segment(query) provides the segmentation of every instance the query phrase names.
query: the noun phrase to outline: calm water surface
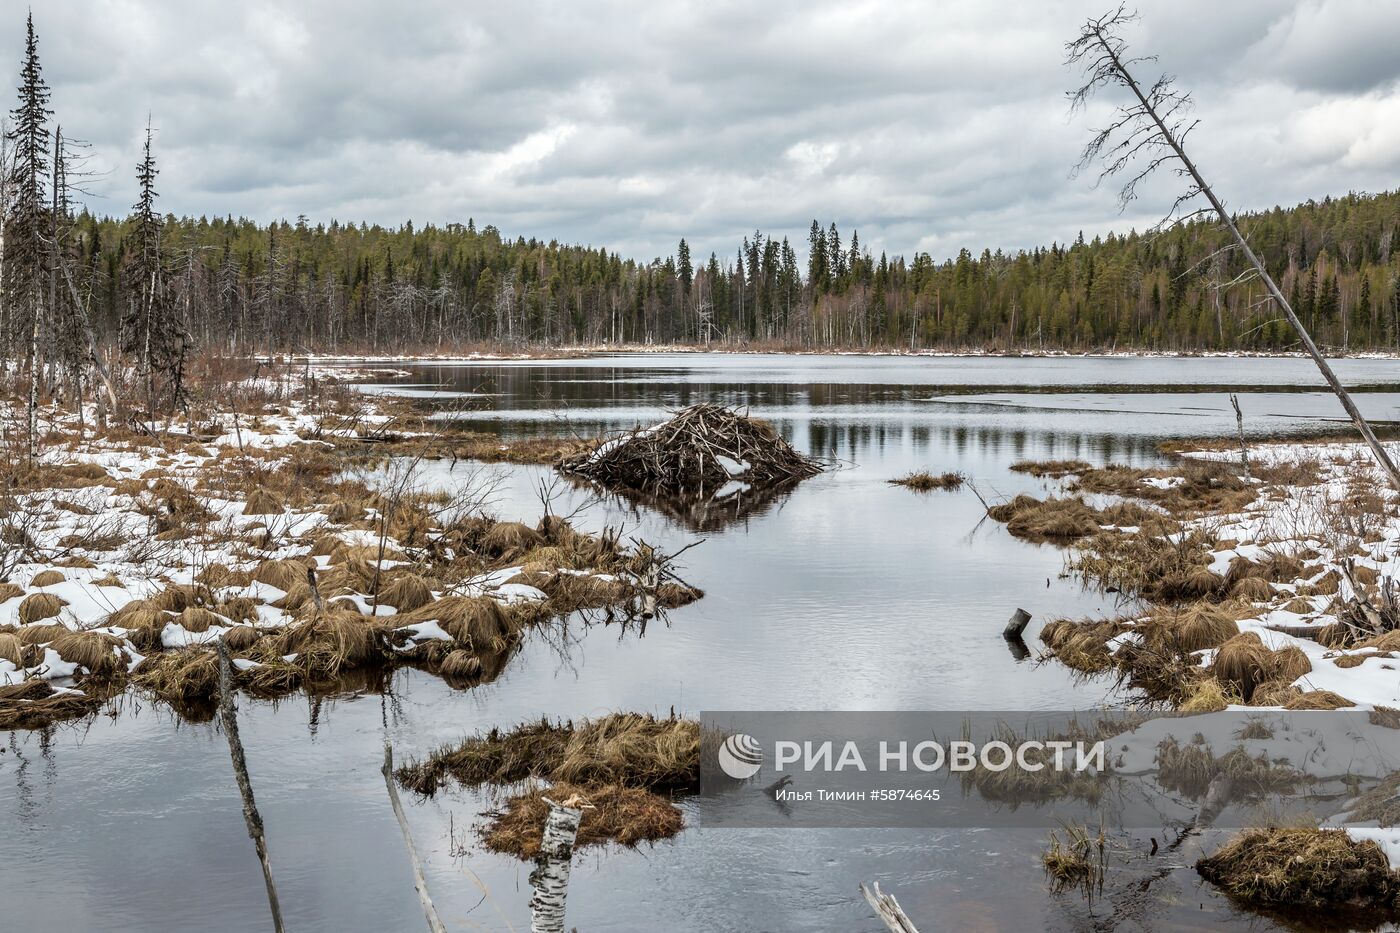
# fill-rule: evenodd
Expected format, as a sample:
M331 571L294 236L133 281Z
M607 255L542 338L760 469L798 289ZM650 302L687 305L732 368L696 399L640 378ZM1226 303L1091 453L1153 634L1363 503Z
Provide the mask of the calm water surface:
M997 633L1018 605L1035 615L1029 638L1051 617L1112 612L1112 602L1061 579L1063 552L1017 541L987 521L972 490L917 495L884 482L914 469L962 471L988 499L1047 488L1006 468L1020 458L1061 457L1153 464L1159 439L1233 433L1229 391L1240 393L1248 430L1257 436L1329 430L1341 412L1302 360L934 359L827 357L644 355L533 363L412 365L411 374L374 390L406 392L506 437L628 427L701 400L747 405L805 451L839 459L839 466L726 527L700 535L651 511L560 487L555 512L583 507L576 524L592 530L613 523L668 550L704 538L682 557L684 575L708 594L642 633L579 623L533 635L496 682L462 693L414 670L399 673L389 705L378 696L240 704L242 730L289 930L338 932L422 929L408 866L379 771L385 728L402 759L478 730L542 716L585 717L615 710L788 709L1074 709L1115 701L1106 684L1074 682L1062 668L1014 658ZM724 831L699 827L652 848L582 850L569 897L569 921L581 931L880 931L856 890L861 880L879 880L925 930L1275 929L1276 922L1238 912L1183 868L1142 892L1127 878L1094 904L1046 894L1038 860L1044 832L888 830ZM168 711L127 702L119 716L45 733L10 733L0 754L0 929L137 931L262 930L268 927L260 872L244 827L223 738L210 725L177 723ZM406 801L434 898L450 929L528 930L528 864L483 852L473 844L478 816L490 798L452 790L430 801ZM1400 407L1400 363L1344 360L1337 367L1371 417L1391 421ZM549 470L493 467L495 512L534 522L542 512L537 490ZM437 462L423 469L424 484L459 487L472 471Z

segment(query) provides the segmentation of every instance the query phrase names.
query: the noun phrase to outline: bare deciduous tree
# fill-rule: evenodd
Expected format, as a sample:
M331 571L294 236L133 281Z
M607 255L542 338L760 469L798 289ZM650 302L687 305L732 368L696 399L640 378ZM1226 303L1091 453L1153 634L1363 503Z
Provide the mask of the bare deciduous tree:
M1116 10L1086 22L1077 38L1066 44L1068 66L1081 68L1086 82L1069 94L1072 111L1081 110L1100 90L1118 88L1131 92L1132 101L1116 109L1108 125L1097 132L1085 148L1078 169L1099 166L1099 181L1113 177L1124 179L1119 192L1120 207L1136 199L1138 186L1163 167L1188 180L1187 188L1177 197L1162 223L1178 223L1196 216L1214 214L1228 230L1235 244L1297 333L1303 345L1395 487L1400 491L1400 473L1262 262L1185 150L1185 141L1198 122L1190 116L1194 104L1189 94L1176 88L1172 76L1161 74L1149 85L1141 84L1130 69L1155 60L1150 57L1131 57L1121 31L1138 17L1121 5ZM1188 210L1203 197L1209 206Z

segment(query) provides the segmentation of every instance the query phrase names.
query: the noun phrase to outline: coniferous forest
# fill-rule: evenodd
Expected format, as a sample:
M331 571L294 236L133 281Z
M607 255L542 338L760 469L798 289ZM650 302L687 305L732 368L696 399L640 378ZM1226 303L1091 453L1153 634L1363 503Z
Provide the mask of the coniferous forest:
M125 217L95 216L77 205L71 167L75 157L45 83L32 21L5 150L3 267L5 300L0 319L7 357L74 371L115 351L177 392L182 359L196 349L229 354L434 352L485 344L521 347L682 344L720 348L1026 350L1291 350L1296 338L1256 282L1237 282L1245 266L1216 225L1201 221L1156 233L1107 234L1016 252L962 249L956 257L874 255L857 231L814 219L808 232L743 234L730 255L694 255L682 237L673 256L643 260L595 247L515 237L486 223L386 227L301 217L265 225L245 218L164 216L159 209L159 156L150 143L136 172L141 197ZM1347 352L1400 348L1400 191L1375 195L1353 194L1239 216L1241 225L1321 344Z

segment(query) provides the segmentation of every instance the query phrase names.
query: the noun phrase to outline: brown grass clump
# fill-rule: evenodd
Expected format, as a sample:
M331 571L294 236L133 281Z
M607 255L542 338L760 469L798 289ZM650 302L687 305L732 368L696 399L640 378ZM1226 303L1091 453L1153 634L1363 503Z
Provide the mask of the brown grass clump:
M1181 588L1183 592L1196 597L1207 597L1218 593L1224 585L1224 578L1210 570L1206 565L1195 565L1186 571L1181 583Z
M1230 696L1220 681L1208 677L1195 680L1187 690L1183 700L1177 706L1178 711L1186 713L1210 713L1223 711L1231 704L1239 702L1239 698Z
M126 666L118 652L123 640L115 636L94 632L65 632L56 636L49 646L66 661L81 665L91 675L97 677L108 677L125 672Z
M342 538L330 532L322 531L316 534L312 540L310 554L314 556L330 556L340 548L348 545Z
M379 590L378 597L380 602L393 606L401 612L408 612L422 607L432 602L434 598L431 585L422 577L411 573L398 574L387 586Z
M263 515L280 514L283 510L282 504L274 494L261 487L254 489L247 499L243 511L243 515Z
M1367 657L1366 655L1343 655L1334 659L1333 664L1339 668L1348 669L1360 666L1364 663Z
M632 713L617 713L581 723L574 728L561 758L551 773L551 779L583 784L607 784L618 783L668 789L691 789L699 783L699 729L696 721L678 718L658 719L651 716Z
M889 484L902 486L915 491L924 492L935 490L954 490L959 488L965 483L965 478L961 473L951 472L936 475L926 471L917 471L900 478L886 480Z
M1209 670L1216 678L1232 687L1248 702L1256 686L1273 678L1273 652L1265 646L1259 636L1253 632L1244 632L1221 644Z
M1166 609L1155 611L1143 627L1149 642L1167 646L1177 651L1188 654L1205 649L1218 647L1239 634L1238 625L1220 608L1207 602L1197 602L1180 609Z
M62 572L57 570L50 569L39 572L33 576L30 583L31 587L46 587L65 582L66 578Z
M1115 620L1075 622L1067 619L1051 621L1043 627L1040 636L1056 659L1073 669L1086 673L1097 673L1108 670L1113 666L1113 657L1105 643L1128 627Z
M1305 691L1284 704L1284 710L1332 710L1355 706L1354 702L1342 696L1331 691L1323 690L1319 691Z
M1313 668L1307 655L1301 648L1290 645L1272 652L1272 678L1289 682L1295 681L1311 672Z
M58 616L67 602L55 594L42 592L32 594L24 598L19 607L19 621L23 624L27 625L41 620Z
M177 650L162 651L147 657L136 669L132 679L139 686L149 690L168 702L207 700L217 692L218 678L218 662L214 652L203 648L186 648Z
M658 602L661 607L669 609L684 606L696 601L703 597L704 591L700 588L678 583L663 583L657 589Z
M505 608L495 600L486 597L447 596L395 618L394 622L399 626L426 621L435 621L456 641L478 652L493 653L503 650L518 633L520 627Z
M16 634L10 631L0 631L0 659L6 660L18 667L23 667L22 649L24 645Z
M437 670L439 674L450 681L462 681L474 678L481 674L483 667L480 659L470 651L458 648L450 651L437 663Z
M430 796L448 774L469 787L484 783L512 784L531 776L592 786L613 784L669 790L693 790L699 783L699 729L696 721L678 718L658 719L648 715L619 713L575 724L526 723L506 733L495 729L484 735L469 738L456 747L444 747L423 762L402 766L396 774L401 785Z
M1270 680L1256 686L1249 700L1249 705L1257 707L1283 707L1302 693L1302 690L1294 685L1290 681L1276 680Z
M195 606L188 606L178 614L175 622L190 632L198 633L207 631L211 626L222 626L227 621L211 609Z
M37 624L23 625L14 632L16 636L23 645L37 645L51 643L54 639L73 631L66 626L56 623L43 623Z
M1237 598L1258 602L1267 601L1273 597L1273 590L1270 584L1262 577L1250 575L1238 579L1231 588L1231 595Z
M0 583L0 604L18 596L24 595L25 589L15 584L7 582Z
M296 582L305 582L307 566L298 560L290 559L265 560L258 564L252 575L253 580L288 592Z
M520 522L498 522L482 537L481 548L494 556L503 557L525 553L543 543L539 533L534 529Z
M189 585L178 584L169 586L148 600L157 608L171 612L181 612L188 608L212 605L215 601L209 588L198 584Z
M107 617L107 625L128 629L128 638L140 651L147 651L160 646L161 633L172 617L151 601L138 599L127 604Z
M248 625L238 625L231 628L222 635L222 639L229 650L234 652L243 651L251 647L258 642L262 635L255 627Z
M1026 473L1036 477L1045 477L1058 478L1073 473L1080 473L1093 468L1088 462L1076 459L1061 460L1021 461L1015 463L1010 467L1011 471Z
M1088 828L1065 824L1067 839L1062 843L1057 833L1052 831L1049 848L1042 856L1042 863L1053 892L1058 894L1068 889L1079 889L1088 897L1101 893L1106 875L1107 853L1105 832L1101 826L1095 837Z
M275 647L271 649L276 656L298 653L297 665L313 676L332 676L344 670L362 666L385 657L388 649L384 628L373 619L354 610L332 609L280 631L275 635Z
M108 573L100 577L95 578L90 581L90 585L97 587L108 587L125 588L125 583L113 573Z
M1391 869L1382 848L1373 841L1356 842L1343 830L1306 828L1270 828L1247 830L1214 855L1197 861L1196 867L1201 876L1233 898L1254 906L1326 908L1361 906L1394 909L1400 896L1400 877Z
M682 814L670 801L648 790L623 786L582 787L566 784L555 784L547 790L538 788L510 798L503 810L492 815L492 820L483 830L483 839L487 849L529 859L539 854L541 836L549 810L545 797L558 801L581 798L585 803L575 845L584 846L615 842L627 846L674 837L683 827Z
M1329 570L1315 582L1299 587L1300 595L1312 596L1323 595L1335 595L1340 591L1341 576L1334 570Z
M1081 499L1050 499L1043 502L1030 496L1018 495L1012 501L989 508L988 514L992 519L1006 523L1008 532L1014 536L1034 541L1069 541L1097 533L1100 527L1096 515Z
M238 586L247 585L251 578L234 572L226 564L216 562L208 565L195 577L196 581L212 589L219 589L230 586Z
M556 725L542 720L535 723L525 723L506 733L494 728L485 735L468 738L457 747L443 747L423 762L406 764L397 769L396 776L401 785L425 796L434 794L443 778L450 775L464 785L473 786L485 783L514 783L532 776L547 776L562 755L572 730L572 725Z

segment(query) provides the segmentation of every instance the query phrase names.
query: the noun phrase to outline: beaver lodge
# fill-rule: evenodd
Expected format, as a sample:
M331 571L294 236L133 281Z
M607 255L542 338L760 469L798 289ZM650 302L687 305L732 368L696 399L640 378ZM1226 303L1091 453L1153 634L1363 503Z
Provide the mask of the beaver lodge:
M576 797L585 803L576 844L589 845L612 841L628 846L675 836L683 827L681 813L670 800L672 794L695 792L699 781L699 730L697 721L672 716L664 719L633 713L619 713L577 723L525 723L505 733L495 729L433 753L426 760L401 766L395 774L399 784L424 796L433 796L448 776L465 786L513 787L502 808L491 812L480 831L487 848L531 859L537 854L548 811L547 794L559 799Z
M720 405L701 404L678 411L670 420L645 428L639 428L604 440L593 450L564 458L558 465L559 471L589 480L611 490L719 499L755 488L788 484L822 472L823 464L796 451L765 422Z
M166 702L186 718L207 719L217 704L219 641L232 657L235 685L254 696L277 697L299 690L373 689L394 668L411 664L465 688L497 676L530 627L592 609L611 622L690 602L701 594L666 571L664 557L645 545L624 545L616 533L586 534L550 514L533 525L484 515L470 493L420 492L404 477L352 479L345 459L324 439L353 419L327 399L311 405L234 397L242 409L232 422L213 420L200 437L116 427L93 436L61 413L48 424L43 461L15 476L0 510L5 578L0 584L0 728L39 728L59 719L90 715L129 691ZM375 418L360 411L352 421L361 425Z

